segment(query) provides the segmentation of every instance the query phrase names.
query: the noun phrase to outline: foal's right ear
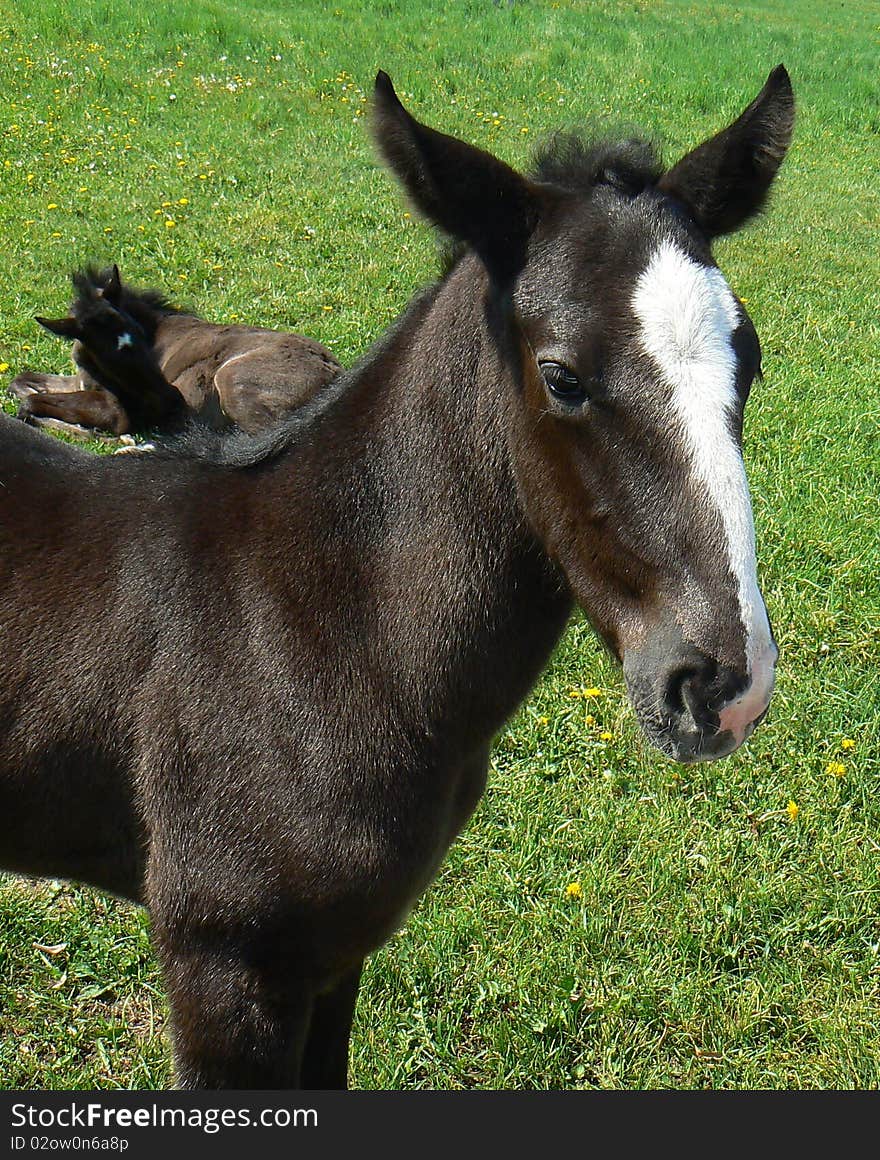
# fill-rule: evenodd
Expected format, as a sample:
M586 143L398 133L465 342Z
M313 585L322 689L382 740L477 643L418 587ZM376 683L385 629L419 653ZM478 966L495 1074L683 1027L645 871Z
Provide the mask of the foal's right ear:
M732 232L749 220L762 206L790 144L794 123L795 105L790 78L784 66L779 65L770 74L760 93L733 123L686 155L659 180L658 187L681 201L711 238Z
M480 256L493 278L500 283L510 282L520 272L525 261L526 244L538 220L538 198L529 182L501 160L456 138L434 130L414 119L402 105L387 74L381 70L376 77L373 108L373 135L382 156L404 186L415 207L451 236L469 244Z
M51 320L40 316L35 316L35 321L41 326L56 336L71 340L81 339L82 334L77 320L71 317L67 317L55 320Z
M111 269L103 287L99 291L103 298L115 306L119 306L122 292L120 273L117 265L115 263Z

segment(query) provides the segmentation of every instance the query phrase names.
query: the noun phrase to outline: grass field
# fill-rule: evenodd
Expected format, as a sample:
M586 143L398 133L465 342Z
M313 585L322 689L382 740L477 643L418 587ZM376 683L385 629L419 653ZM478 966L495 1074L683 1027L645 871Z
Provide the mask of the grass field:
M591 120L642 126L661 140L669 161L734 118L780 60L789 68L800 108L794 141L768 215L715 250L762 336L765 376L747 410L745 452L754 498L763 587L781 651L777 693L768 719L745 749L718 764L683 769L664 762L640 741L615 670L576 618L531 697L497 740L486 799L405 927L370 961L357 1010L351 1082L365 1088L880 1088L880 90L880 9L871 1L765 0L707 5L675 0L362 5L311 0L121 6L102 0L0 2L0 82L4 94L1 157L0 395L17 369L66 370L67 350L33 323L33 314L63 315L75 265L116 261L131 282L156 286L215 320L241 320L313 334L348 364L371 343L437 268L431 232L411 216L369 146L364 104L377 68L386 68L418 116L521 164L542 132ZM82 888L0 880L0 1087L11 1088L155 1087L171 1082L163 996L143 913Z

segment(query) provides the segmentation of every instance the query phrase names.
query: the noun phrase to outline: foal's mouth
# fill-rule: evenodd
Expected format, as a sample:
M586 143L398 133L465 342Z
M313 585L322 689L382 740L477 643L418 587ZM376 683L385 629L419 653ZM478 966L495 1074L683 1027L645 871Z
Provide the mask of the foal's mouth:
M717 760L733 753L741 743L730 730L719 730L713 734L707 734L701 731L691 735L683 734L668 739L668 749L664 746L665 750L675 763L687 765Z
M750 738L769 712L769 699L753 719L737 728L722 728L719 713L708 713L698 722L689 711L670 711L669 706L658 704L658 698L628 683L629 697L636 719L645 738L655 749L674 762L687 765L718 760L732 754Z
M644 715L634 706L638 722L647 741L665 756L679 764L688 765L718 760L732 754L748 740L769 713L769 702L755 719L748 723L739 735L732 730L718 727L695 727L690 723Z

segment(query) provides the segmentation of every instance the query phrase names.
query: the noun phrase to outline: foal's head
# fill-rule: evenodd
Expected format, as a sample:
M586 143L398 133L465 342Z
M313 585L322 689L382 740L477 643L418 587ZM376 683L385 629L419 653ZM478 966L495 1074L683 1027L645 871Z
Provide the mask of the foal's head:
M491 309L504 311L516 356L504 405L514 471L527 517L602 637L621 661L632 704L647 737L671 758L685 762L726 756L748 737L769 707L777 652L757 581L752 516L741 451L743 409L762 357L755 328L712 259L711 240L737 229L760 209L789 144L795 107L788 75L780 65L738 120L664 171L647 144L634 141L590 147L572 138L556 139L537 159L534 175L526 178L484 152L418 124L402 106L385 73L377 77L374 127L379 147L417 206L442 228L476 251L489 272Z
M72 278L77 294L66 317L58 319L35 318L39 324L56 336L74 341L74 358L109 386L136 376L143 371L145 364L152 371L157 367L152 337L145 326L127 308L118 268L114 267L99 273L93 270L75 273Z

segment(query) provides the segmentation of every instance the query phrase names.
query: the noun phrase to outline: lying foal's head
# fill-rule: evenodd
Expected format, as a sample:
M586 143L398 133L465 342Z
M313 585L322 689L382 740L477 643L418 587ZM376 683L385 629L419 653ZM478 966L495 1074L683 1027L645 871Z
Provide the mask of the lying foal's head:
M789 78L781 66L773 71L760 94L734 123L664 172L647 144L636 142L589 147L572 138L557 139L538 157L533 177L525 178L494 157L419 124L403 109L385 73L377 78L374 127L379 146L417 206L438 225L476 250L491 275L491 309L504 311L516 350L516 367L505 403L512 461L526 514L549 554L563 570L573 593L623 666L632 704L648 739L679 762L722 757L744 742L766 711L772 690L777 651L757 582L752 514L741 452L743 409L753 380L760 373L760 348L753 324L712 259L711 240L739 227L760 209L790 142L794 108Z
M72 275L77 294L66 317L57 320L37 316L36 321L51 333L74 342L74 358L96 374L100 381L109 380L108 386L140 372L145 360L152 367L155 363L152 339L139 320L125 309L122 299L122 286L116 265L100 274L92 269Z

